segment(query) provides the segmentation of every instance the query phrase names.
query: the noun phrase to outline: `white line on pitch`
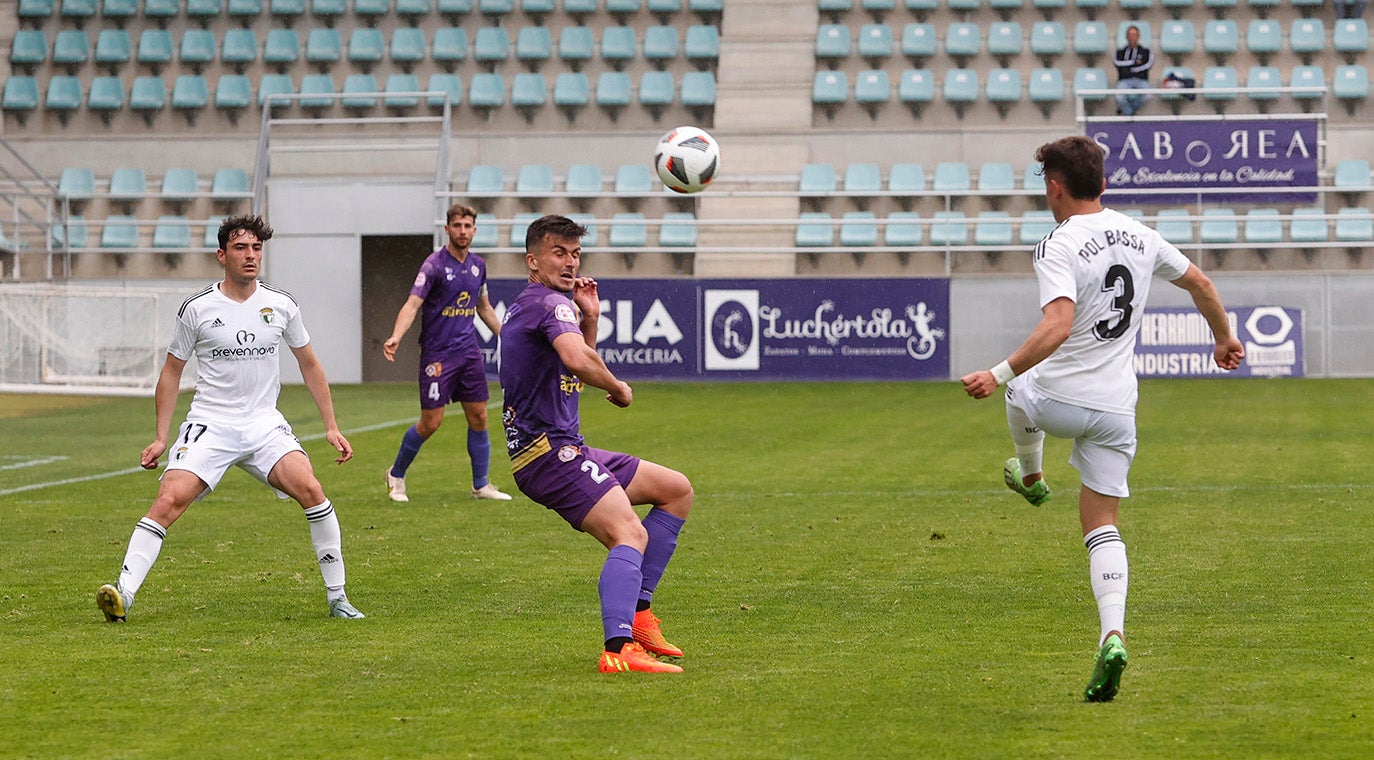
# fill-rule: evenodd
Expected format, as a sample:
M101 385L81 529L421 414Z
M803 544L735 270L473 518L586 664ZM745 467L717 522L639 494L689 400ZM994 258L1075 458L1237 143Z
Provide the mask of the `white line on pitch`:
M0 459L15 459L22 460L12 464L0 466L0 470L11 470L51 463L68 459L68 457L59 455L34 458L17 457L13 456L0 457Z

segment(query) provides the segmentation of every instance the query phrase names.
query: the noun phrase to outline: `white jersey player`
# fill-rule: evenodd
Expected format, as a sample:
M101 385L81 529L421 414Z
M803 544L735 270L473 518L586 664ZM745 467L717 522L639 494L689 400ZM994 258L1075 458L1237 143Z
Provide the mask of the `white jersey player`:
M156 438L140 455L145 469L155 469L162 454L170 454L155 501L133 531L118 582L100 587L96 603L110 622L123 621L159 553L168 528L196 501L215 488L229 467L237 465L275 490L280 498L293 498L304 508L332 616L353 619L365 617L346 598L340 527L332 505L321 488L309 460L275 403L280 389L280 352L287 347L297 359L303 379L324 421L327 441L340 453L339 464L352 458L352 447L338 429L324 372L312 349L297 305L290 295L257 280L264 244L273 233L259 215L227 218L219 229L219 259L225 268L225 278L187 299L180 307L171 345L155 391ZM184 366L194 356L197 361L197 383L187 418L171 442L167 438Z
M1004 361L989 370L976 371L961 378L967 394L981 400L1005 382L1008 425L1018 454L1003 465L1004 482L1035 506L1050 498L1042 471L1044 434L1073 440L1070 462L1080 473L1079 512L1101 624L1097 660L1084 697L1089 701L1109 701L1116 695L1127 658L1123 636L1128 569L1125 545L1116 526L1120 499L1129 495L1127 478L1136 448L1135 409L1138 389L1131 360L1152 278L1158 276L1187 291L1214 333L1216 365L1227 370L1238 368L1245 354L1241 344L1233 335L1213 281L1154 230L1101 204L1100 197L1105 188L1103 150L1085 136L1072 136L1041 146L1034 156L1043 166L1048 205L1059 224L1036 248L1034 261L1042 318L1025 342Z

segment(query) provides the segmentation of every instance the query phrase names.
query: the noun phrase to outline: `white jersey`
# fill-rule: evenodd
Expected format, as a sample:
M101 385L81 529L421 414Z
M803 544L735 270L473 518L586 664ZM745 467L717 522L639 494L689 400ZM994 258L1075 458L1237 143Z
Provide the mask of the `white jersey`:
M188 420L239 424L248 420L274 417L286 422L276 407L280 386L280 346L284 337L287 347L299 348L310 343L298 305L288 293L259 282L252 295L242 304L225 296L217 283L188 298L181 306L168 353L184 361L194 355L198 365L195 393L187 416Z
M1069 217L1044 238L1036 248L1034 266L1038 281L1041 308L1058 298L1067 297L1075 303L1075 315L1068 339L1048 358L1025 373L1043 395L1062 402L1101 411L1134 414L1137 397L1137 383L1133 366L1133 354L1145 304L1154 275L1172 281L1185 275L1191 262L1153 229L1119 212L1108 209L1096 213Z

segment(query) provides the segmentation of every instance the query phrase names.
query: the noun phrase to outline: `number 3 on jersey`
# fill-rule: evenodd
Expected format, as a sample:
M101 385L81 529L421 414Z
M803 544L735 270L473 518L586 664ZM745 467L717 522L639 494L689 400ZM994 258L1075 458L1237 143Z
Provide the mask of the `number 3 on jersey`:
M1100 340L1106 341L1118 339L1128 330L1133 310L1132 300L1134 296L1134 290L1132 274L1126 266L1118 264L1108 268L1102 288L1103 292L1115 293L1110 309L1118 316L1114 323L1105 319L1096 323L1093 328L1094 335Z

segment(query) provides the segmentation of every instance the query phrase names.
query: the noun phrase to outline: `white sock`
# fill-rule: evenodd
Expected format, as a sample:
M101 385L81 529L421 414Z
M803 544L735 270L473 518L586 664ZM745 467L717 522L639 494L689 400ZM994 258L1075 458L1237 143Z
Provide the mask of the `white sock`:
M119 578L118 587L130 595L135 595L148 575L160 552L167 530L147 516L140 519L132 533Z
M1116 527L1111 524L1093 530L1084 537L1084 542L1089 552L1091 585L1097 602L1101 628L1099 646L1113 630L1123 632L1128 582L1128 566L1126 548Z
M311 538L327 592L327 597L330 602L344 596L345 570L341 549L341 530L331 502L327 500L318 506L306 509L304 513L308 521Z
M1043 471L1043 445L1045 433L1031 421L1022 409L1011 404L1007 404L1006 409L1007 422L1020 465L1023 477L1039 473Z

